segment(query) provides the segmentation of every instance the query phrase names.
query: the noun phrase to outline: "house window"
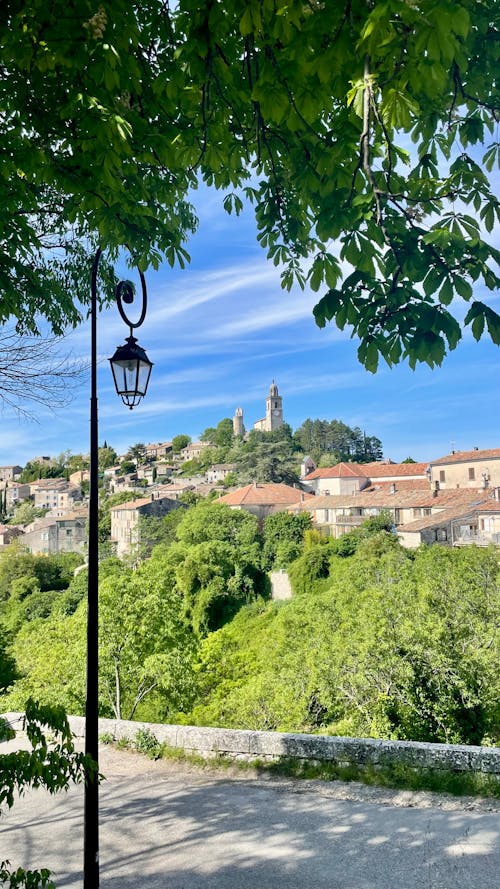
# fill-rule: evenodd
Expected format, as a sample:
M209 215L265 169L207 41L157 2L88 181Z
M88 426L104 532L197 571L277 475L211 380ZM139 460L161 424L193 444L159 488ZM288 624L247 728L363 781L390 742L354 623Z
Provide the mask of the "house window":
M475 469L472 467L468 469L468 476L469 480L475 480Z
M421 508L413 508L413 517L416 518L421 517L422 513L422 512Z
M446 529L442 528L443 529L438 529L437 534L437 540L442 542L447 541L447 533Z
M439 476L440 476L439 480L441 481L439 482L445 482L446 479L445 472L444 470L440 470Z
M426 516L430 516L432 513L431 508L424 508L423 511L423 515Z

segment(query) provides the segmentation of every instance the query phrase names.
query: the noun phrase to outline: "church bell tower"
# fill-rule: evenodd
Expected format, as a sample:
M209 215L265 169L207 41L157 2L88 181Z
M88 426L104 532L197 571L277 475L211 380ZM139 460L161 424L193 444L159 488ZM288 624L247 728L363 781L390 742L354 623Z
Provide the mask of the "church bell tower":
M282 398L278 392L278 388L274 380L273 381L269 390L269 394L266 400L266 427L267 431L273 431L283 426L283 417Z

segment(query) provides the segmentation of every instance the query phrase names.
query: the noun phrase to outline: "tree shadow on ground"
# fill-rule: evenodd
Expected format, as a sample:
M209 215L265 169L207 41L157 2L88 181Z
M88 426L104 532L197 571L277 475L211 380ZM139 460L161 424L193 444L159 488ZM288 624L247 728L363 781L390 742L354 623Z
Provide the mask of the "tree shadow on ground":
M155 765L139 759L136 774L113 775L101 787L101 889L284 889L443 889L500 889L500 828L496 812L449 811L435 808L405 808L334 798L321 782L240 779L228 779L212 773L170 769L167 773ZM26 867L44 864L54 869L58 888L73 889L81 888L82 790L74 787L68 794L52 798L38 792L20 801L5 819L5 828L0 837L0 855ZM138 774L143 762L144 774Z

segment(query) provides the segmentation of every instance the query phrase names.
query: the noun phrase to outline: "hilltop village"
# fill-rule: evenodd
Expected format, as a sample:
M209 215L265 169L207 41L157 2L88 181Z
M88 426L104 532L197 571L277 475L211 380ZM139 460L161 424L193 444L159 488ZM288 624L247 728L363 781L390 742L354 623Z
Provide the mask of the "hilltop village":
M192 442L188 436L178 435L170 441L134 445L121 457L105 443L99 453L102 510L109 524L110 551L122 558L140 543L141 517L159 517L206 497L238 510L245 510L261 520L276 512L309 513L313 527L330 537L338 538L375 516L388 515L403 546L411 548L436 542L451 546L500 544L500 448L451 452L445 456L431 455L428 462L395 463L380 456L381 443L337 421L306 421L295 436L284 420L283 399L274 380L265 399L265 415L246 432L242 407L237 407L233 419L223 419L216 428L206 429L200 441ZM65 454L61 458L35 457L24 467L14 464L0 467L0 550L15 544L35 555L85 551L89 470L86 456ZM313 435L315 423L325 442L323 454ZM342 431L345 445L338 445L327 430ZM305 453L304 445L311 444L317 453Z

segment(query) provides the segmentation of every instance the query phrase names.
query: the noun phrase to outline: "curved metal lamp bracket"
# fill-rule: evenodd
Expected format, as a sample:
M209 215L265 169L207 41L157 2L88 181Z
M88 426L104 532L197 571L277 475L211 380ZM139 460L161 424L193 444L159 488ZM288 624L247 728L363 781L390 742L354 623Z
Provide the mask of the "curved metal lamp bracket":
M139 319L135 322L131 322L123 305L133 305L136 295L136 289L134 285L131 281L125 280L118 282L116 289L116 300L119 312L123 320L129 327L131 332L141 326L145 319L147 307L147 294L145 278L143 272L137 267L141 282L142 298L142 307Z
M145 277L139 266L135 266L138 272L141 283L141 291L142 303L141 312L139 318L136 322L131 321L126 312L124 304L128 306L133 305L136 295L136 289L134 283L128 280L119 281L116 287L115 295L117 305L120 315L125 323L130 329L130 333L141 326L145 319L147 308L147 291ZM102 248L98 248L93 262L91 286L93 298L96 299L97 287L97 276L99 263L102 252ZM129 246L126 247L132 255Z

